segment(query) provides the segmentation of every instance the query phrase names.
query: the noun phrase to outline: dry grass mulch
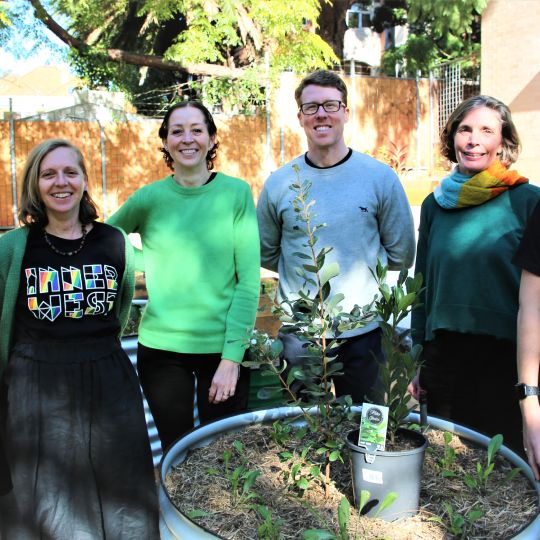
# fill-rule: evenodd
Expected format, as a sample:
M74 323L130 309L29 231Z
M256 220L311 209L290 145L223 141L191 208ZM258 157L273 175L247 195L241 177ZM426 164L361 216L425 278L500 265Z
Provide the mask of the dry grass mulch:
M420 511L416 516L390 523L382 520L360 516L354 508L349 463L332 463L332 484L327 498L322 483L314 480L303 494L283 480L290 473L292 462L280 460L278 455L286 449L273 442L271 435L272 426L252 426L240 432L224 435L209 446L193 451L186 461L168 474L165 485L175 506L199 524L217 536L230 540L249 540L263 538L271 540L301 539L306 529L323 529L338 534L337 508L344 495L351 502L351 509L347 531L350 540L446 540L452 538L503 540L514 536L535 517L538 511L536 492L522 474L508 481L511 466L503 457L496 457L494 471L489 477L487 490L483 492L464 486L463 475L467 471L474 475L477 461L485 465L486 452L454 435L450 444L456 455L456 460L449 468L456 476L443 479L441 461L444 456L443 432L435 430L426 433L430 445L426 454L421 490ZM247 459L246 471L261 471L250 491L257 495L248 500L242 500L240 488L234 496L232 472ZM472 508L481 509L483 516L473 523L466 522L462 529L463 535L451 534L451 524L444 502L450 503L455 513L465 517ZM272 525L263 534L260 529L264 520L256 505L265 505L270 512ZM293 449L288 445L287 449L295 453L297 463L304 439ZM241 441L244 450L242 456L232 448L236 441ZM231 452L228 474L225 471L224 452Z

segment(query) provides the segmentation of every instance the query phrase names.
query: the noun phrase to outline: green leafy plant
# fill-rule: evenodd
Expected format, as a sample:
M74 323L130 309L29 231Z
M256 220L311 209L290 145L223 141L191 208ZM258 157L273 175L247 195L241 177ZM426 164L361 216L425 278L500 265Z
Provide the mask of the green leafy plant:
M280 457L289 461L291 465L290 470L284 471L284 476L285 484L289 484L297 489L302 493L309 488L312 482L321 478L321 470L320 466L309 459L309 454L312 447L309 443L300 447L300 453L298 454L287 452L282 453Z
M304 251L295 253L301 265L295 270L303 280L303 287L293 296L285 298L274 309L284 324L282 332L295 334L305 345L305 353L300 364L290 367L280 358L281 348L276 341L269 343L259 336L251 339L252 355L246 365L259 367L263 375L268 372L279 377L280 385L265 389L265 398L271 393L281 393L286 401L301 408L309 430L316 436L317 443L313 446L314 454L323 457L324 481L326 487L330 485L330 463L342 458L341 453L343 443L339 427L350 415L351 400L349 396L336 397L332 385L332 378L341 373L342 364L335 359L339 336L345 331L363 326L374 319L375 314L366 305L363 309L356 305L350 312L344 312L340 305L344 297L341 293L332 294L330 281L339 274L339 265L335 262L327 263L326 257L332 251L331 247L317 248L317 232L326 225L314 223L315 215L313 210L315 202L309 196L311 184L300 180L298 167L295 167L297 180L290 188L295 194L292 204L298 224L297 228L305 234ZM309 413L313 408L317 408L318 414ZM301 388L295 387L299 381Z
M441 475L446 478L455 477L456 473L453 469L455 463L456 457L456 453L454 449L449 445L452 440L452 434L448 432L444 432L443 435L444 447L443 456L439 459L438 464L441 470Z
M467 487L477 490L479 493L483 494L487 492L487 488L488 480L494 469L494 460L495 456L500 449L503 443L503 438L501 434L496 434L490 441L488 445L486 457L486 462L485 466L478 462L477 461L475 475L469 474L465 474L463 480ZM511 480L521 470L518 468L513 468L505 479L507 481Z
M420 345L408 346L407 339L410 333L408 329L403 331L399 330L399 324L419 303L419 294L421 290L423 279L421 273L409 278L407 270L400 271L396 285L390 287L386 282L387 268L378 261L375 271L371 273L377 282L380 295L375 301L374 308L380 320L379 324L382 331L382 348L386 363L382 364L380 370L384 395L382 401L389 409L387 436L393 444L398 429L406 424L408 416L414 406L408 387L409 383L414 377L420 362L420 354L422 349Z
M261 471L253 470L249 470L247 461L244 456L244 449L242 443L237 440L233 442L233 448L238 456L240 456L241 460L239 465L232 470L231 461L233 454L230 450L223 451L224 472L225 478L230 482L231 503L233 507L244 506L251 502L258 497L257 493L251 490L255 482ZM221 471L212 467L207 472L214 475L220 475Z
M273 519L270 509L264 505L257 505L255 508L264 521L257 527L257 535L260 540L280 540L283 538L280 531L283 524L283 519Z
M304 540L350 540L350 536L348 532L348 526L350 518L350 502L343 496L338 507L338 524L339 528L338 535L328 530L320 529L311 529L304 532L303 536Z
M483 516L483 512L475 507L469 510L464 516L458 513L451 504L447 502L443 502L446 514L446 521L442 519L437 520L445 524L448 531L453 536L461 538L466 538L468 533L472 528L475 522L479 520Z

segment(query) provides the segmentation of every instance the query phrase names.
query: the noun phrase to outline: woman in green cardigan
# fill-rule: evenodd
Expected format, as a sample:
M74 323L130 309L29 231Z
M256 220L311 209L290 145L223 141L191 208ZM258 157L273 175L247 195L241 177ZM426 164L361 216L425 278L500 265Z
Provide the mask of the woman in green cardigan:
M0 538L106 539L159 538L158 513L151 452L147 433L141 394L136 374L120 343L120 334L127 321L133 290L133 250L122 231L96 221L96 208L87 191L88 183L86 168L80 151L66 140L54 139L42 142L31 151L24 169L19 218L24 225L0 237L0 424L7 467L3 472L4 493L0 498Z
M508 106L490 96L475 96L462 102L449 118L441 136L442 155L458 165L422 203L415 272L423 273L425 289L420 309L414 311L412 317L413 340L424 345L421 369L410 387L416 398L421 390L427 391L428 412L469 426L490 436L502 433L506 444L518 451L522 449L520 413L514 386L517 381L516 364L516 332L520 271L512 262L528 219L540 198L540 189L529 184L527 179L509 168L518 158L520 143Z

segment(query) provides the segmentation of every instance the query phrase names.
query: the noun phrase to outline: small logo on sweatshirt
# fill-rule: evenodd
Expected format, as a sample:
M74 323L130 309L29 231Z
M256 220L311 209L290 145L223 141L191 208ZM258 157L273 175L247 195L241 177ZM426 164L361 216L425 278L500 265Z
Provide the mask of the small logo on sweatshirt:
M364 213L368 213L368 208L366 207L359 206L360 211Z

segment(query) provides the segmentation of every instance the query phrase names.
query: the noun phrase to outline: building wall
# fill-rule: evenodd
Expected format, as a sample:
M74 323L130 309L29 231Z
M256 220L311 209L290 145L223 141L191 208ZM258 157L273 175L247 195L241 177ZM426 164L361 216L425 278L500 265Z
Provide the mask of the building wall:
M538 164L540 160L540 144L538 144L538 131L540 122L540 0L490 0L482 16L481 93L494 96L508 105L522 141L522 152L515 168L536 183L540 183Z

